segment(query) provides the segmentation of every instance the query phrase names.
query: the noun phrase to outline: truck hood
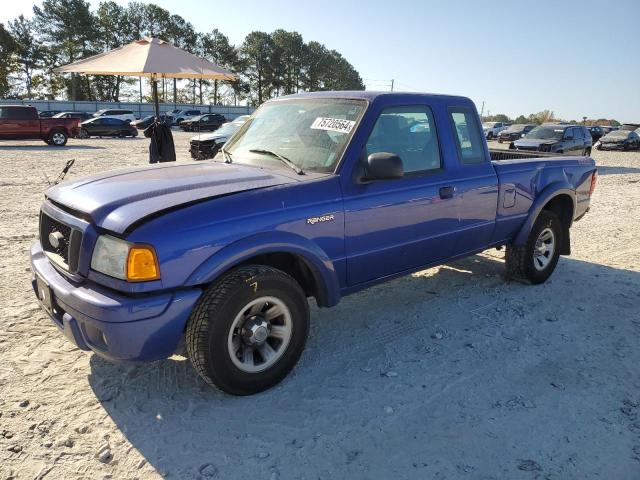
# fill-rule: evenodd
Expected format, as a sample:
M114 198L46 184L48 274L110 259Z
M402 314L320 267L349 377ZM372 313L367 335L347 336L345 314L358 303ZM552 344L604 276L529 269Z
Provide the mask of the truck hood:
M155 213L204 200L250 190L292 183L298 181L287 176L249 166L206 162L208 163L161 165L130 169L116 170L65 182L51 188L46 192L46 198L62 206L88 215L97 226L116 233L122 234L132 225Z
M530 147L538 147L541 145L548 145L557 143L561 140L547 139L531 139L523 138L514 142L515 146Z
M214 133L205 134L199 135L197 135L191 138L190 141L196 141L203 142L213 140L221 140L225 141L228 139L229 135L222 134L218 134L214 132Z

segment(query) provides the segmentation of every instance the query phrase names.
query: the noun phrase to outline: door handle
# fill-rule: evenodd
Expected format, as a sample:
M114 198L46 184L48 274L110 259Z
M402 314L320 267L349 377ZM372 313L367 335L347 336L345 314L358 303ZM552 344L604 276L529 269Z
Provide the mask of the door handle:
M448 199L453 198L454 193L455 189L453 186L449 186L445 187L441 187L439 190L439 195L441 199Z

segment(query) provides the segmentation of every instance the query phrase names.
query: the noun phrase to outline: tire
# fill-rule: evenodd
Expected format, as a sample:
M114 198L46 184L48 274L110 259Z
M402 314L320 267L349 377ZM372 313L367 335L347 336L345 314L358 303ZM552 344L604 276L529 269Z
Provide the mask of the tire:
M271 267L258 265L247 265L231 271L206 289L192 313L186 327L185 338L188 356L197 372L206 382L234 395L249 395L263 391L279 383L295 366L304 348L309 328L309 309L305 294L299 284L286 273ZM269 319L268 312L281 315ZM263 351L269 355L263 357Z
M526 280L533 284L539 284L545 282L553 272L558 262L560 249L564 235L564 229L558 216L551 211L543 210L539 215L532 229L525 245L521 246L507 245L506 252L506 272L508 278ZM549 252L550 244L544 241L548 255L540 254L536 255L537 243L542 239L547 238L551 235L552 252ZM547 260L543 261L542 256Z
M59 147L66 145L68 138L67 134L64 132L60 130L56 130L52 132L51 133L49 137L49 144L55 146L61 146Z
M491 132L490 131L487 135L487 140L492 140L494 137L493 133Z
M590 156L592 152L592 149L591 148L587 148L585 151L585 156Z
M88 131L84 128L83 127L80 131L79 138L82 139L90 138L90 135Z

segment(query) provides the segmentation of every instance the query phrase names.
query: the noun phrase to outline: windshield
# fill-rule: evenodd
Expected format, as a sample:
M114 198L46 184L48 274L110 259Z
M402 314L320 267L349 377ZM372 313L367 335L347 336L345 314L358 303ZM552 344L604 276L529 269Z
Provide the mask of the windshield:
M242 127L238 134L225 146L225 150L232 154L233 162L281 166L282 162L263 151L269 151L284 157L298 167L306 171L333 172L354 130L366 107L366 102L361 100L313 98L276 101L264 104ZM263 150L261 153L250 150Z
M66 112L62 112L57 114L56 114L51 118L61 118L66 115L68 114Z
M518 132L523 131L526 127L525 125L521 125L517 124L509 127L504 131L509 132Z
M550 139L561 140L563 137L564 129L555 127L544 126L540 126L533 129L527 134L526 134L525 138L536 139Z
M618 130L617 131L613 131L608 134L607 136L614 137L624 137L628 136L629 132L630 131Z
M243 123L241 122L232 122L234 123L230 123L224 124L214 132L217 135L230 135L234 133L241 127Z

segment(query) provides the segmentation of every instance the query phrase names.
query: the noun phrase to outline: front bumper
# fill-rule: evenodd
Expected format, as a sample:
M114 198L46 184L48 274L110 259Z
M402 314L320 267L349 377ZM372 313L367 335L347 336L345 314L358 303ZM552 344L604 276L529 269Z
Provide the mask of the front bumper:
M166 358L175 352L183 335L185 325L194 306L201 294L201 289L180 290L150 295L126 296L92 283L75 284L58 272L45 255L38 241L31 247L31 266L35 277L41 279L40 285L34 277L33 283L34 291L38 300L55 324L71 342L83 350L90 350L109 360L150 361ZM44 308L44 297L39 290L44 285L49 287L51 310Z
M200 160L213 158L217 152L218 148L215 142L210 143L196 143L198 144L190 143L190 153L192 158Z
M625 150L625 145L622 143L602 143L601 141L600 145L600 149L605 150Z

